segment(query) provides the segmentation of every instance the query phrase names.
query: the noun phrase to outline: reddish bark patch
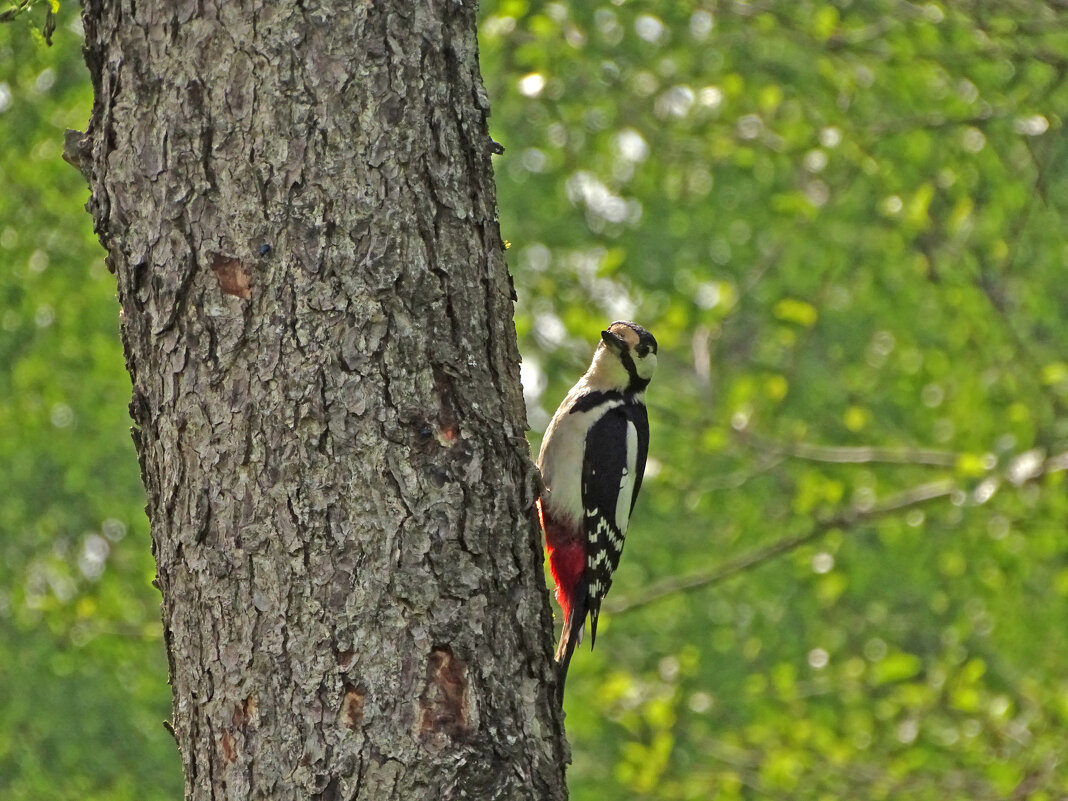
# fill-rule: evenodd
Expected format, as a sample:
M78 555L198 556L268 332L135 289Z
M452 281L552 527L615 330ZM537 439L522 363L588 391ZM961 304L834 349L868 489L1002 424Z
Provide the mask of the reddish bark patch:
M442 444L450 446L455 442L459 435L459 428L458 417L455 410L456 406L452 380L441 370L435 367L433 372L435 377L435 388L439 401L439 411L437 417L438 428Z
M221 745L224 757L228 762L233 763L237 761L237 753L235 741L229 731L224 731L221 740Z
M347 670L353 662L355 654L353 650L345 650L337 653L337 659L338 665L341 670Z
M420 699L421 712L420 721L420 733L425 734L442 733L455 740L470 731L467 716L467 689L466 664L454 654L450 646L435 646L431 651L428 662L426 687Z
M217 253L212 255L212 269L222 290L226 294L246 299L251 298L251 280L248 266L236 258Z
M364 709L366 693L355 685L346 684L340 714L341 722L347 727L351 729L357 728L364 718Z

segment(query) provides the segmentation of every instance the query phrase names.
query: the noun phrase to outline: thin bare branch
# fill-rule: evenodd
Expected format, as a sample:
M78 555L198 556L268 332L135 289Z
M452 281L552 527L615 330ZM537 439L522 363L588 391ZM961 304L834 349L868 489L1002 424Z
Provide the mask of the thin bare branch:
M688 576L673 577L653 586L641 597L610 602L605 605L606 611L616 614L645 607L674 594L689 592L718 584L730 578L818 540L832 530L853 528L907 509L918 507L934 501L959 495L964 498L964 491L950 478L921 484L890 496L884 500L870 505L853 505L833 515L817 520L805 532L775 541L730 560L711 570ZM1030 472L1018 485L1034 482L1049 474L1068 470L1068 452L1063 452L1042 460L1040 467ZM989 477L995 481L1000 478L1000 473L991 470Z
M700 491L707 493L738 489L754 478L778 467L785 459L781 456L768 454L762 457L753 469L739 470L726 474L712 477L698 485Z
M852 506L835 515L818 520L806 532L781 539L731 560L710 571L689 576L672 578L654 586L640 598L624 599L617 603L608 602L605 607L612 613L619 613L644 607L673 594L692 591L720 583L726 579L778 557L819 539L833 529L848 528L912 507L949 496L958 491L956 484L948 479L922 484L892 496L883 502L866 507Z
M848 464L869 463L908 464L943 467L955 467L961 455L953 452L935 449L903 447L899 448L867 446L828 446L805 442L789 443L769 440L750 434L744 434L743 439L750 446L769 453L811 461Z

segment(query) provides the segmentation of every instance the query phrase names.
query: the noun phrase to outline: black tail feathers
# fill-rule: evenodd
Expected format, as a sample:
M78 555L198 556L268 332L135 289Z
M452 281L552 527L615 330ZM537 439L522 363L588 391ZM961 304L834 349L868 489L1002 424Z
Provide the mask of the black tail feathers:
M582 641L584 626L589 608L588 587L584 579L576 589L576 593L568 614L565 618L555 656L557 664L557 686L558 700L562 706L566 676L573 653L577 645Z

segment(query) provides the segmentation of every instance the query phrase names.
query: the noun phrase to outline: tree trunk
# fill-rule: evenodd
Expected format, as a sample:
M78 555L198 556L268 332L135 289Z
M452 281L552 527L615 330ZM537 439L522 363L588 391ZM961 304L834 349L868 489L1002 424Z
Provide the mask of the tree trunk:
M96 99L88 135L71 138L67 152L91 180L91 212L118 282L137 442L148 499L174 701L174 724L190 799L564 799L565 742L551 687L551 620L532 508L535 481L528 455L511 297L495 210L485 96L478 71L473 4L446 0L306 3L236 0L175 3L87 0L83 21Z

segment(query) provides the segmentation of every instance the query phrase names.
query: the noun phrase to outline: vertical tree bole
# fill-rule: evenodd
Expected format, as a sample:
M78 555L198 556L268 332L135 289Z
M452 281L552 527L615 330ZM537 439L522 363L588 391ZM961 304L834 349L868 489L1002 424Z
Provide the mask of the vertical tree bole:
M90 209L117 279L138 449L147 493L174 699L174 724L190 799L563 799L566 750L559 711L551 703L551 624L532 505L535 488L527 447L509 281L496 217L486 99L479 76L473 2L296 3L255 0L174 3L86 0L86 54L96 94L89 132L68 145L92 186Z

